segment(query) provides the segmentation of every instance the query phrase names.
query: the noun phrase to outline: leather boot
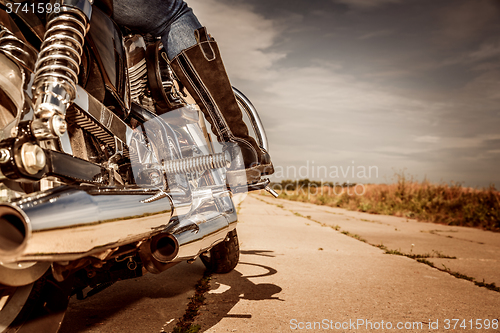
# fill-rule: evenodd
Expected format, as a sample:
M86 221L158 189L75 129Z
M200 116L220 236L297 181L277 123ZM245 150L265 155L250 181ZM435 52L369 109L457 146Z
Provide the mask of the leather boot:
M195 36L198 43L190 48L184 50L172 60L170 64L176 76L196 101L207 120L211 125L212 131L217 137L219 142L237 145L243 157L245 171L248 185L259 181L262 175L272 174L274 170L268 153L258 145L254 138L249 135L248 129L242 117L242 112L238 105L218 49L217 43L208 34L205 27L195 30ZM228 170L228 178L232 171Z

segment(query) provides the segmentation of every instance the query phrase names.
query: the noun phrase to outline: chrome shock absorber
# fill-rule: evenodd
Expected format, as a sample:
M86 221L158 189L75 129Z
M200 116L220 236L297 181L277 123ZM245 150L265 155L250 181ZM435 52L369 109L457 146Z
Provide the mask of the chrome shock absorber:
M52 139L62 136L66 131L65 113L67 108L76 97L79 69L85 36L88 31L92 8L92 0L56 0L52 14L48 17L44 39L38 57L35 69L35 76L33 84L33 92L35 115L31 125L34 135L39 139Z

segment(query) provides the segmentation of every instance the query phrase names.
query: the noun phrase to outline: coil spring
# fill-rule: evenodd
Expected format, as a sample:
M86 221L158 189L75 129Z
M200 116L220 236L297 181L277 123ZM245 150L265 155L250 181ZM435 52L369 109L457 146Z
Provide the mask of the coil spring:
M35 71L35 78L33 86L35 97L43 93L50 93L60 100L67 104L74 100L76 93L76 87L78 80L79 69L86 31L87 19L81 11L72 8L64 7L64 11L52 16L47 23L47 28L37 61ZM46 84L57 84L61 85L68 96L56 91L46 89Z
M207 170L226 167L230 167L230 162L229 157L227 153L218 153L220 154L206 155L196 157L188 158L166 161L164 163L164 169L167 174L176 174L196 172L202 172Z
M129 67L128 72L129 70L129 75L131 91L131 99L137 103L140 103L140 98L143 94L146 89L147 81L147 70L145 58L139 62L139 63L132 67Z
M35 63L37 56L37 51L29 45L15 36L15 35L6 28L0 26L0 51L7 55L13 59L31 72L33 72L35 68Z

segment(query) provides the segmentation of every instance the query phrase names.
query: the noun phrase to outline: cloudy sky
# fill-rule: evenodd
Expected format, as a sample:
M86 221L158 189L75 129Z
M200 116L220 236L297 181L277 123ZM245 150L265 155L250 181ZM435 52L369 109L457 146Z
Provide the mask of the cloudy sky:
M494 183L500 186L500 0L186 0L219 43L232 83L246 94L256 106L267 129L273 161L277 171L275 180L305 178L320 180L382 183L394 181L394 173L402 170L420 180L425 177L434 182L460 182L467 186L482 187ZM372 167L371 178L363 178L359 171L370 166L378 168L378 176ZM352 176L353 166L357 172Z

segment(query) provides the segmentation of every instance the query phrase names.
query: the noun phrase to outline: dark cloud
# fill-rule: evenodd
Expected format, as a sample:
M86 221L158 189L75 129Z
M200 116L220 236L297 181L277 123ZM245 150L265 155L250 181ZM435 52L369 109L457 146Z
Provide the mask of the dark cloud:
M492 181L500 182L500 144L498 136L500 124L500 1L496 0L211 0L233 9L233 15L239 7L244 13L253 12L253 19L240 24L265 24L265 29L255 29L256 35L234 36L233 47L258 50L264 65L253 71L247 70L252 75L247 81L240 72L235 81L255 101L270 132L271 147L275 149L275 164L284 166L303 164L299 161L313 160L325 164L349 163L353 159L371 165L376 163L387 176L392 176L394 170L407 169L410 174L425 176L433 180L466 181L468 185L486 186ZM270 31L264 44L249 46Z

